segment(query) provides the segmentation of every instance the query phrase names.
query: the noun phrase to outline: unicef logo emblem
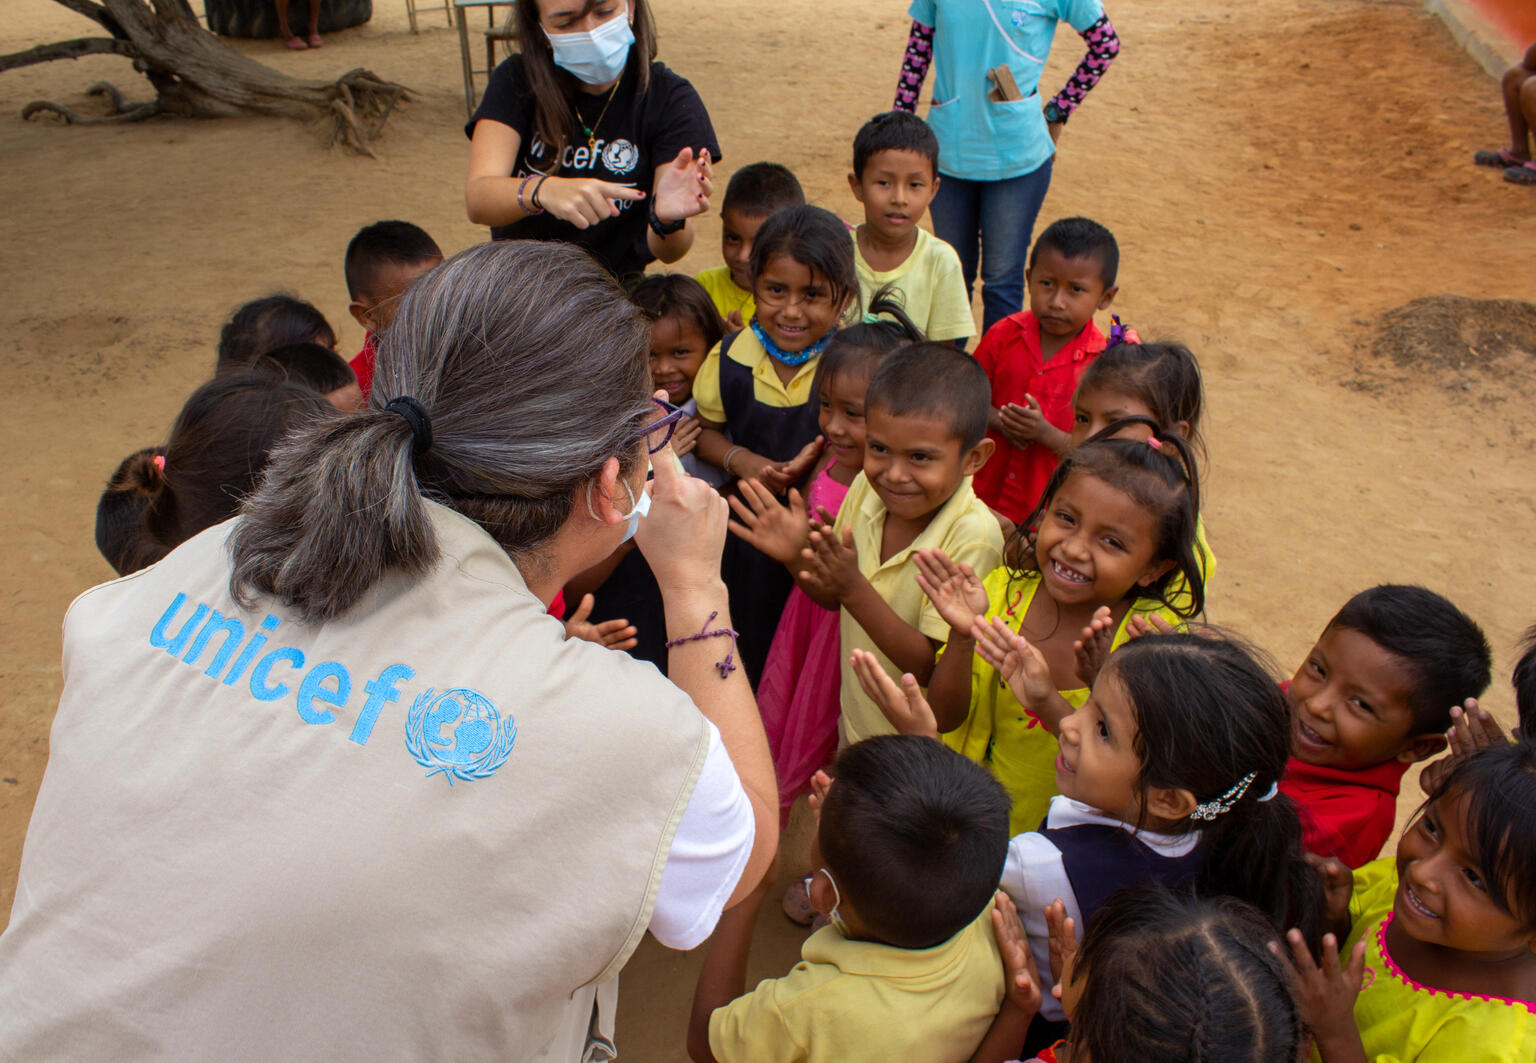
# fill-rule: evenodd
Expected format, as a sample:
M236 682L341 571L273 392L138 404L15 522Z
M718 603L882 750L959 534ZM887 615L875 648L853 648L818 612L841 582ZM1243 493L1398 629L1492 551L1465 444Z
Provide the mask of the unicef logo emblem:
M454 688L439 694L430 688L416 698L408 713L405 730L405 745L417 762L428 769L427 778L441 771L452 785L455 779L469 781L489 776L504 763L514 744L516 728L510 719L503 721L493 703L479 692L465 688Z
M639 155L637 147L627 139L618 139L607 143L602 152L602 161L609 171L616 174L626 174L633 170L638 163Z

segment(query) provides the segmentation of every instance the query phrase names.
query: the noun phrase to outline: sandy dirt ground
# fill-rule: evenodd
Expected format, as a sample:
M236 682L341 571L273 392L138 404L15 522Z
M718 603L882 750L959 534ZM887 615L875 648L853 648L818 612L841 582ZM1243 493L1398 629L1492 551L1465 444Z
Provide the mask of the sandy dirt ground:
M1421 582L1449 594L1485 626L1495 647L1497 680L1487 700L1507 723L1513 712L1507 678L1519 632L1536 619L1529 532L1534 517L1532 362L1517 356L1482 366L1463 349L1404 369L1371 353L1376 317L1419 296L1536 299L1536 193L1470 166L1471 151L1503 142L1495 86L1413 0L1143 0L1111 7L1126 50L1067 130L1042 220L1083 212L1111 226L1124 248L1118 309L1148 338L1182 338L1201 356L1209 394L1206 524L1221 565L1210 601L1211 619L1252 636L1290 670L1334 609L1354 590L1385 580ZM6 400L0 512L0 912L9 910L25 828L46 760L48 731L59 689L59 622L71 598L112 574L92 545L93 506L106 475L124 453L162 439L184 396L211 371L217 326L237 303L275 289L292 290L322 307L352 352L362 338L347 314L340 256L352 232L376 218L403 217L424 225L450 253L485 237L463 217L464 116L457 39L436 14L412 37L401 0L378 0L374 22L296 55L265 41L239 45L285 72L332 76L361 65L413 87L419 98L390 121L375 161L325 149L322 130L287 121L170 122L82 128L19 121L21 106L41 96L86 109L85 87L108 77L138 95L147 87L122 59L94 56L0 75L0 292L0 369ZM694 82L711 110L725 155L718 186L732 167L766 157L791 165L815 201L857 219L845 182L853 131L890 101L907 28L900 0L780 0L775 5L668 0L659 5L663 59ZM625 974L619 1036L626 1060L678 1059L697 960L647 943ZM0 54L93 29L48 0L12 0L0 32ZM753 971L781 974L795 959L801 937L770 907L762 917ZM1053 93L1080 54L1079 41L1064 31L1042 88ZM718 222L707 217L685 270L718 262ZM805 844L803 813L785 850Z

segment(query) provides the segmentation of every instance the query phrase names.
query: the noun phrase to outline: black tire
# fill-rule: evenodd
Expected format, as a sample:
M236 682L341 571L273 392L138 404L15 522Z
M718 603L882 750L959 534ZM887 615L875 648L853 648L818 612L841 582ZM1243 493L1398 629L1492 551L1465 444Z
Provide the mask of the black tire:
M274 38L279 34L274 0L206 0L207 27L216 34L244 38ZM372 0L318 0L322 5L320 9L319 32L328 33L366 23L372 16ZM311 0L290 0L288 23L295 33L303 35L307 29Z

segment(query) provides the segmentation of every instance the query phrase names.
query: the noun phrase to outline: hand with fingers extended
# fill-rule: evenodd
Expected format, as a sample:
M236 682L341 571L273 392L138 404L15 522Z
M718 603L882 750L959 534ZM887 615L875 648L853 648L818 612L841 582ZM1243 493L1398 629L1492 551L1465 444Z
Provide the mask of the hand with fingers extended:
M770 489L757 480L744 480L739 482L740 497L730 496L728 501L736 517L729 523L730 530L740 538L764 554L784 564L791 564L808 545L811 528L804 501L796 490L789 491L787 506L780 504Z
M1498 723L1487 710L1481 707L1476 698L1468 698L1463 705L1451 708L1452 725L1445 734L1449 747L1449 755L1431 762L1420 772L1420 786L1427 793L1433 793L1460 762L1480 750L1491 746L1507 744L1510 740Z
M677 457L682 457L693 452L702 431L702 426L696 418L688 417L679 422L670 441L670 445Z
M1110 607L1101 605L1094 613L1090 621L1073 645L1076 674L1085 686L1090 688L1111 652L1115 633L1115 626L1112 621Z
M824 447L823 437L817 436L814 440L801 449L795 456L787 461L767 464L760 476L765 484L777 494L782 492L789 487L804 480L814 467Z
M1364 939L1356 944L1346 961L1341 959L1338 938L1330 932L1322 938L1322 963L1315 961L1300 930L1292 929L1285 935L1293 967L1293 978L1298 1008L1303 1020L1314 1035L1317 1052L1323 1063L1352 1063L1366 1059L1352 1009L1363 984L1367 943ZM1271 952L1283 958L1285 953L1278 941L1270 944Z
M995 896L995 903L990 915L994 933L1002 959L1005 973L1005 1006L1010 1006L1032 1019L1039 1009L1042 1001L1041 980L1032 950L1013 901L1005 892L999 890Z
M577 638L613 649L626 651L637 646L637 629L623 619L616 619L593 624L588 619L595 605L595 597L590 593L586 593L571 617L564 622L567 638Z
M656 215L665 224L699 215L708 210L712 187L712 167L708 149L701 150L696 160L691 147L685 147L656 177L653 205Z
M585 229L620 214L619 202L643 200L646 192L634 187L583 177L549 177L542 180L536 191L537 205L548 213L569 223L579 229Z
M915 552L912 557L917 569L916 581L942 618L953 630L968 634L976 617L986 614L989 602L983 583L969 565L956 563L941 550L930 548Z
M1126 623L1126 631L1128 640L1154 635L1162 635L1173 634L1177 630L1174 625L1160 615L1154 614L1135 614Z
M972 628L977 653L995 669L1018 701L1027 709L1038 714L1040 708L1059 696L1048 665L1042 653L1008 625L1002 617L995 617L989 622L977 616Z
M854 649L850 655L851 666L864 692L880 709L899 734L914 734L937 738L938 730L936 718L917 681L910 673L902 674L900 687L895 682L870 652Z
M845 527L840 535L832 525L817 522L810 533L808 544L801 552L798 579L809 595L820 602L842 602L851 593L861 576L851 527Z
M1044 909L1048 931L1048 961L1053 984L1053 995L1059 1000L1062 994L1062 982L1069 961L1074 961L1079 947L1074 919L1067 915L1065 903L1058 897Z

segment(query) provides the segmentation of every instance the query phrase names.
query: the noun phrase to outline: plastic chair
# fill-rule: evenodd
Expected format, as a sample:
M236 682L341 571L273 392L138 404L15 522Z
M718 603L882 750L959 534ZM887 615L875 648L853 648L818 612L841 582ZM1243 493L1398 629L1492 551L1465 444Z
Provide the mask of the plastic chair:
M516 40L516 35L510 24L498 25L495 12L496 7L513 8L515 0L452 0L453 10L459 33L465 90L467 116L473 116L477 98L474 79L476 74L483 74L488 79L496 64L495 48L498 42L511 42ZM486 50L486 66L482 69L474 66L471 54L467 11L471 8L485 8L487 15L487 28L483 31Z

